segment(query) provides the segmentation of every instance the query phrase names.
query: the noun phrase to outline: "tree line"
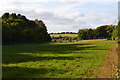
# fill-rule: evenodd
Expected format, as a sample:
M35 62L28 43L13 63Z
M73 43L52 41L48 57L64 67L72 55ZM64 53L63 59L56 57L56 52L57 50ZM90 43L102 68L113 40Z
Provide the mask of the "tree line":
M75 32L59 32L57 33L49 33L52 34L78 34Z
M87 40L87 39L106 39L106 38L116 37L116 26L115 25L104 25L104 26L97 27L96 29L79 29L79 31L78 31L78 37L80 40ZM115 32L113 33L113 32ZM115 31L114 31L115 30Z
M19 43L23 42L28 43L26 42L30 43L35 42L41 43L46 42L50 42L51 40L51 38L47 31L47 29L45 25L42 20L37 20L39 19L34 20L30 20L28 19L23 15L14 13L10 14L8 13L4 13L1 18L2 18L1 23L2 21L2 38L3 44L14 43Z
M53 39L68 40L79 40L96 39L100 39L109 38L114 37L112 38L118 37L118 35L120 36L118 33L118 28L119 30L120 21L118 25L119 26L112 25L108 25L100 26L95 29L79 29L78 33L73 32L69 32L53 33L49 33L52 34L78 34L78 37L61 36L57 37L53 37L51 38L47 31L47 29L45 25L42 20L34 19L36 20L31 20L27 19L24 15L14 13L10 14L8 13L4 13L1 17L2 19L0 20L2 24L2 38L3 44L14 43L22 43L20 42L27 43L34 43L34 42L36 43L51 42L51 41Z

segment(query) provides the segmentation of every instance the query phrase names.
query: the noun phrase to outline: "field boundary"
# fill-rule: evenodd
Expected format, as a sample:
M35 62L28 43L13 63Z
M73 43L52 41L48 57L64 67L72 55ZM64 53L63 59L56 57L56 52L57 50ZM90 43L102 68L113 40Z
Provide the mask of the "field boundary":
M114 45L109 51L109 52L106 57L102 65L99 70L97 78L119 78L118 71L118 44Z

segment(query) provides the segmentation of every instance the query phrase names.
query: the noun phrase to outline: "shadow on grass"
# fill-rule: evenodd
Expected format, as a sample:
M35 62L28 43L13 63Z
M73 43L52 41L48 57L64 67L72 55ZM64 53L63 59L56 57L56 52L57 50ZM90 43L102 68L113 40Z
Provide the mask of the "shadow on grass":
M34 69L36 68L21 67L1 67L3 68L2 71L2 76L3 80L5 78L44 78L48 76L48 73L51 77L55 76L54 73L57 73L62 74L66 72L68 71L66 71L61 69L53 68L38 68Z
M53 59L60 60L72 60L75 58L71 56L61 57L63 56L55 56L51 57L51 56L46 57L34 56L22 54L19 53L28 53L37 54L35 53L40 54L47 54L45 53L49 54L47 53L52 54L62 54L60 55L64 54L68 54L74 51L85 50L87 50L95 48L97 46L89 46L90 44L47 44L43 45L39 44L41 45L21 45L5 46L3 48L3 56L2 54L3 59L2 57L3 64L16 63L24 62L33 61L49 60L55 60ZM81 58L85 58L83 57L78 57ZM85 47L82 46L85 45ZM79 45L79 47L77 46Z

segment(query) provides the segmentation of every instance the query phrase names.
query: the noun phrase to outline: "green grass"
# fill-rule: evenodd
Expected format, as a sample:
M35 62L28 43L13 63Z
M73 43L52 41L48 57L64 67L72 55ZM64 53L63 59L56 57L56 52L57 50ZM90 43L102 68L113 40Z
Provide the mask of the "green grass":
M95 41L83 42L70 43L52 44L38 44L20 45L8 45L3 46L3 78L90 78L95 77L95 74L93 74L94 69L98 68L101 64L103 61L109 50L116 42L114 41L108 41L103 40L99 41Z

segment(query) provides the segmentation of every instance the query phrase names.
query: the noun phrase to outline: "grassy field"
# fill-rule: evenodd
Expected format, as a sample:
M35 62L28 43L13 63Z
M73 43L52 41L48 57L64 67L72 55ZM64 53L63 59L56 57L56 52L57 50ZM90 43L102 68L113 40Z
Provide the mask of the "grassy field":
M60 37L58 36L66 37L64 36L73 37L77 37L79 35L77 34L50 34L51 37Z
M115 41L99 40L92 41L88 40L90 41L84 41L72 43L46 44L38 44L20 45L8 45L3 46L3 78L92 78L96 76L98 74L94 74L94 70L95 70L100 66L108 52L111 47L116 43Z

